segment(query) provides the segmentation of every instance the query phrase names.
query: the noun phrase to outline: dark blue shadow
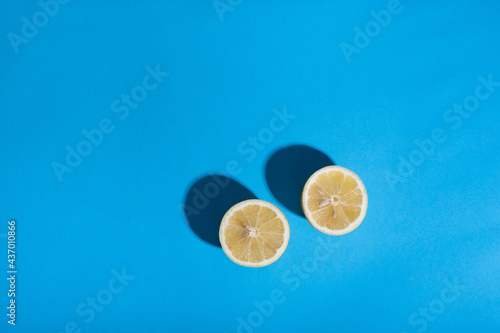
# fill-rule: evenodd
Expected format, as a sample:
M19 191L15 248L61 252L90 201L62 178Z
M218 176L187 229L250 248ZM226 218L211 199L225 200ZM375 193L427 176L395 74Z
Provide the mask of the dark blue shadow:
M248 199L256 199L256 196L244 186L235 180L229 177L215 174L206 176L199 179L190 187L186 196L183 209L187 222L196 235L201 239L210 244L220 247L219 234L220 223L225 213L235 204Z
M310 176L316 171L325 166L334 165L334 162L324 153L308 146L302 145L293 145L278 150L272 154L267 163L265 173L268 186L275 198L284 206L298 215L304 217L301 205L301 198L303 187Z

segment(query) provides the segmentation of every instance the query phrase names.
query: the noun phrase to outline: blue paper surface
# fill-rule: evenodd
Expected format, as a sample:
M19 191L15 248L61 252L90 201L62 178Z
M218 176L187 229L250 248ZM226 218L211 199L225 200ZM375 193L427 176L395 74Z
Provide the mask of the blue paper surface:
M493 1L278 1L147 1L143 2L91 1L7 1L0 5L1 96L0 119L0 259L2 276L8 277L8 221L15 221L16 298L8 296L10 281L0 282L0 332L397 332L500 332L499 130L500 84L499 2ZM284 212L290 224L289 248L275 264L261 268L240 267L229 260L217 244L217 218L231 202L253 197L272 202ZM297 190L307 173L330 162L351 169L362 178L370 198L366 218L354 232L338 237L321 234L301 216ZM15 299L15 327L8 323L9 300Z

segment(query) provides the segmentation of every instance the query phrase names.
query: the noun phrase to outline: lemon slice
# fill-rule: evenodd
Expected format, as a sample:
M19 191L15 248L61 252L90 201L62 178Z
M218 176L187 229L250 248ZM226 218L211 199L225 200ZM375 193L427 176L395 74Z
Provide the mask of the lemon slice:
M365 216L367 208L368 200L367 193L364 185L360 178L353 172L345 168L337 166L327 166L315 172L307 181L302 194L302 208L307 219L313 227L324 233L331 235L341 235L352 231L360 225Z
M232 261L240 265L250 267L260 267L268 265L274 262L282 255L286 248L289 240L289 225L283 213L275 206L268 202L254 199L241 202L235 205L227 211L222 220L219 233L220 242L225 253Z

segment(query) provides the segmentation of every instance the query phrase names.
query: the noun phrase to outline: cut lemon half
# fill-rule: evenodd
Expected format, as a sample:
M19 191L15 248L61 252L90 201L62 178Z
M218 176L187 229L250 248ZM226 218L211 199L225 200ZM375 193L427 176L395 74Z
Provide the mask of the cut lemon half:
M235 205L227 211L222 220L219 233L220 242L223 250L232 261L240 265L250 267L260 267L268 265L274 262L282 255L286 248L289 240L289 225L284 215L277 207L270 203L262 200L253 199L244 201Z
M309 178L304 187L302 195L302 208L307 219L313 227L324 233L331 235L341 235L352 231L360 225L364 218L366 213L368 201L367 193L364 185L360 178L353 172L345 168L338 166L327 166L317 171Z

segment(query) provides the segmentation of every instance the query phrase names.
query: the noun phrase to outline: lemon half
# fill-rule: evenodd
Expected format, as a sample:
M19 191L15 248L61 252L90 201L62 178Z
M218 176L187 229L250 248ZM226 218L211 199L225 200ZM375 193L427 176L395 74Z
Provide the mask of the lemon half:
M368 196L364 185L360 178L353 172L345 168L338 166L327 166L317 171L309 178L304 187L302 195L302 208L307 219L313 227L324 233L331 235L341 235L352 231L360 225L364 218L366 213L368 202Z
M228 257L234 262L240 265L250 267L260 267L268 265L274 262L282 255L286 248L288 243L290 234L288 222L283 214L277 207L270 203L262 200L253 199L244 201L237 204L228 210L222 220L219 233L220 242L223 250Z

